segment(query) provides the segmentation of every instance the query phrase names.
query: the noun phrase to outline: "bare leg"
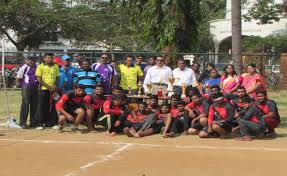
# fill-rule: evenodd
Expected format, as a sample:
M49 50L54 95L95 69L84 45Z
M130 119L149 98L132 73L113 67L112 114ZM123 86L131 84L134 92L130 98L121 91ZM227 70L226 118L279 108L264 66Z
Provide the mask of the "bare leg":
M75 119L74 125L77 127L82 123L86 113L85 114L85 110L83 108L79 108L75 110L75 112L77 115Z
M163 133L163 137L166 137L167 136L167 132L169 129L172 123L172 117L170 116L168 116L164 123L165 123L165 127Z
M227 132L217 124L215 123L213 124L212 125L212 131L217 132L220 136L220 138L226 138L227 136Z
M200 123L203 127L207 125L208 120L207 117L201 117L200 119Z
M65 122L67 119L64 115L60 115L62 116L59 116L58 121L59 133L63 133L63 129Z
M154 133L154 129L150 128L146 129L145 130L138 133L139 135L139 137L143 137L151 135Z
M86 115L86 119L89 132L90 131L96 131L94 127L93 120L95 113L94 109L88 109L86 113L88 113Z
M209 134L208 133L204 131L200 131L198 135L200 138L208 138L209 136Z
M191 135L198 135L199 134L199 130L193 128L189 128L188 130L188 134Z

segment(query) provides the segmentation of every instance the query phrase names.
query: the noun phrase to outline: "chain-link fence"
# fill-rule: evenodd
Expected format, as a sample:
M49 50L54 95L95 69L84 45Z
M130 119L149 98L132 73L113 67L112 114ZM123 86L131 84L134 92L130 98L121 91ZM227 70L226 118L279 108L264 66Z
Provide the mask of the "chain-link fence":
M200 63L202 71L207 63L213 63L221 74L226 64L232 63L232 58L231 54L197 53L172 53L150 52L106 52L111 60L117 64L123 63L126 55L131 55L135 57L139 55L143 57L143 62L147 63L149 57L154 56L161 55L165 55L167 60L167 64L173 68L177 67L176 66L176 60L180 58L184 58L187 63L188 68L195 62ZM242 60L244 69L251 63L255 63L260 73L262 73L266 78L269 88L277 88L280 84L280 79L282 79L282 75L280 71L280 55L274 55L266 53L242 53ZM42 57L46 51L40 51L38 52L6 52L5 55L5 73L4 73L8 89L9 88L15 88L15 80L18 67L22 65L25 61L25 57L32 55L38 57L38 62L41 62ZM89 58L93 63L98 61L102 52L94 51L70 51L66 52L52 51L55 56L61 56L65 54L69 55L74 59L77 57ZM20 108L21 100L21 90L9 90L8 93L9 105L12 112L12 116L18 117ZM0 92L0 101L1 105L5 105L4 93L1 88ZM6 106L1 106L0 111L0 119L5 114L6 110ZM2 74L0 78L0 83L3 83L3 79ZM4 85L0 84L0 88Z

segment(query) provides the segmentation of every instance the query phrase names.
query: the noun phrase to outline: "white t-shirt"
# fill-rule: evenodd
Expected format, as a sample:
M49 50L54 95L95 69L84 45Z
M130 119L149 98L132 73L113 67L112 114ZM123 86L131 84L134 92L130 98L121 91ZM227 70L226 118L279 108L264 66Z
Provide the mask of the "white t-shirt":
M149 68L145 77L143 86L145 91L147 92L148 91L147 86L147 84L152 83L160 84L159 83L165 84L169 84L169 79L172 75L172 71L170 67L167 66L159 67L155 65Z
M177 68L173 70L173 76L175 79L175 83L172 85L177 86L182 86L184 82L187 86L194 85L192 84L196 81L196 77L193 70L189 68L185 68L184 70L179 70L181 69Z

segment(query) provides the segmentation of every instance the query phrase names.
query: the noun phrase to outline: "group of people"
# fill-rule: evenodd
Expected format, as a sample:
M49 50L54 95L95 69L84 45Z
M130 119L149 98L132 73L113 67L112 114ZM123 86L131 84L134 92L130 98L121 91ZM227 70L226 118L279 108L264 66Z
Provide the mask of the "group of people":
M166 65L164 55L148 57L148 65L143 64L144 57L139 55L135 58L131 55L125 56L125 63L117 65L109 61L109 55L105 53L101 54L98 62L91 64L90 60L81 57L74 62L69 55L64 55L60 58L48 53L43 56L43 62L37 66L35 57L29 57L24 65L20 69L17 76L17 80L22 88L22 103L20 115L20 124L23 129L34 128L41 130L48 127L52 127L62 133L66 124L72 125L71 131L80 131L79 125L86 125L89 132L97 132L95 125L101 125L107 128L107 134L111 136L122 133L130 137L143 137L157 133L161 133L163 137L174 137L181 134L190 135L197 135L201 138L215 137L226 138L232 135L240 135L239 139L248 141L255 138L276 137L275 129L281 122L276 103L268 98L263 77L257 72L255 64L248 65L247 73L238 76L232 64L227 64L221 76L211 62L206 65L205 70L201 72L200 64L194 62L190 69L183 58L177 59L177 68L173 69ZM142 92L146 96L133 99L131 95L137 95ZM30 125L25 124L30 110Z

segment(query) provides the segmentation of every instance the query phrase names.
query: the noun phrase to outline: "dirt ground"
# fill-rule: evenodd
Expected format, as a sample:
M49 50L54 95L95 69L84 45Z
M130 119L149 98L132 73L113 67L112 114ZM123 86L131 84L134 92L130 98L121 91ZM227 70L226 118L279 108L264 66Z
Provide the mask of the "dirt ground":
M107 136L103 133L91 134L66 133L60 134L53 130L35 131L37 130L13 130L0 127L0 176L14 176L18 175L25 176L92 176L96 175L111 176L160 176L158 175L171 176L177 175L179 176L192 175L207 176L214 175L229 176L250 175L255 176L284 175L287 161L287 130L283 129L279 129L279 138L272 140L255 140L251 142L243 142L232 139L223 140L217 139L200 139L195 136L182 136L171 139L165 139L158 135L148 137L139 139L130 138L120 135L112 138Z

